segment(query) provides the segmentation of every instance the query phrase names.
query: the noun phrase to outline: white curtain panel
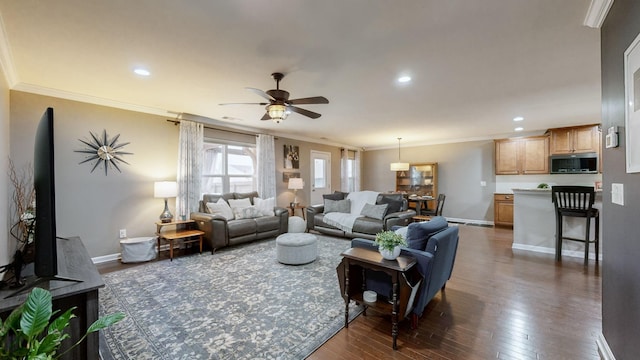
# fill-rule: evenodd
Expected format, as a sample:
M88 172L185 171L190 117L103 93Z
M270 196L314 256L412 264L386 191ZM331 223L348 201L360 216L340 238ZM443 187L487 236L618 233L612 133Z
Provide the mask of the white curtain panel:
M203 141L203 124L190 121L181 120L180 125L177 174L178 194L176 201L176 209L177 215L188 217L191 212L198 211L201 189Z
M354 187L353 191L361 191L361 151L356 149L355 154L354 176Z
M343 148L341 151L341 191L345 192L349 192L353 190L351 188L350 190L348 175L348 156L349 152L348 149Z
M271 135L259 134L256 139L257 161L257 190L260 197L264 199L276 196L276 173L275 150L274 137Z

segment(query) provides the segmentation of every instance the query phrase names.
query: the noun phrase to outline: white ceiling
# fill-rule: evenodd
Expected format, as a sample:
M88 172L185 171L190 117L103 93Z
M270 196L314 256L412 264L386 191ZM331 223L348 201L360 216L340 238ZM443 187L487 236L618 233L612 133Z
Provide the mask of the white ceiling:
M600 30L582 26L591 0L226 0L58 0L0 0L0 15L4 24L4 39L0 39L0 57L11 88L163 114L172 111L196 114L228 122L231 126L255 128L262 132L368 148L394 147L401 136L403 146L509 136L515 136L513 117L524 116L525 133L556 127L600 122ZM299 106L323 114L315 120L294 113L282 124L259 120L265 112L259 105L222 106L218 103L264 101L245 86L268 90L276 87L269 74L278 71L287 74L280 85L295 98L325 95L330 104ZM135 66L147 67L153 75L146 78L131 73ZM403 73L414 78L410 84L400 85L394 80Z

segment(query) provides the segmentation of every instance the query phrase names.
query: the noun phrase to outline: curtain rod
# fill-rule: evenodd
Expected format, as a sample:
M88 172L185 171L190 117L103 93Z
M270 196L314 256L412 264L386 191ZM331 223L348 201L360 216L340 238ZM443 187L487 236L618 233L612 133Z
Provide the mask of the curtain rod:
M256 136L256 138L259 134L232 130L217 128L208 126L205 124L203 124L203 127L207 129L215 130L220 131L232 133L244 135ZM182 121L180 120L166 119L168 120L167 121L172 123L175 125L177 125ZM274 137L274 141L275 140L279 139L276 137Z

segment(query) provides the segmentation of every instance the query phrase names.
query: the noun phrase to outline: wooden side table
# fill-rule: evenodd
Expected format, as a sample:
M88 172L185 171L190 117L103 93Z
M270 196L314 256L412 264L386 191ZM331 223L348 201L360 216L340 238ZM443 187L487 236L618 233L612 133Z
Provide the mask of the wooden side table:
M181 239L184 244L195 243L199 243L199 252L202 253L203 239L204 232L193 228L195 227L195 220L176 220L168 223L156 222L157 229L156 233L158 237L157 243L158 251L158 256L160 253L160 247L162 240L163 240L169 243L169 251L170 261L172 261L173 257L174 242ZM162 230L166 226L173 226L176 228L169 230Z
M432 217L429 215L417 215L412 217L413 222L430 221Z
M291 205L288 207L290 215L291 216L295 216L295 210L299 209L301 210L303 219L306 221L306 217L305 212L306 206L298 204L294 205L296 206L291 206Z
M379 252L361 248L350 248L342 253L343 259L338 268L338 275L340 286L345 302L345 328L348 328L349 310L349 301L354 300L368 307L373 307L391 313L392 325L392 349L397 350L398 322L402 320L412 307L418 289L423 278L414 266L417 262L415 258L407 256L400 256L394 260L384 260ZM390 275L392 283L392 297L389 302L379 296L376 302L364 302L363 294L366 285L365 268L384 272ZM409 283L408 279L419 279L413 284Z

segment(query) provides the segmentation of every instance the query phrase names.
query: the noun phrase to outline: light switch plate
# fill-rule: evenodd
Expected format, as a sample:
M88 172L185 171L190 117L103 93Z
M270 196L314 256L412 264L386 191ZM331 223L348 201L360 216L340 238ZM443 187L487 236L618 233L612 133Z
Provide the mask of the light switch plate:
M617 183L612 183L611 186L611 199L612 203L624 206L624 188L623 184Z

